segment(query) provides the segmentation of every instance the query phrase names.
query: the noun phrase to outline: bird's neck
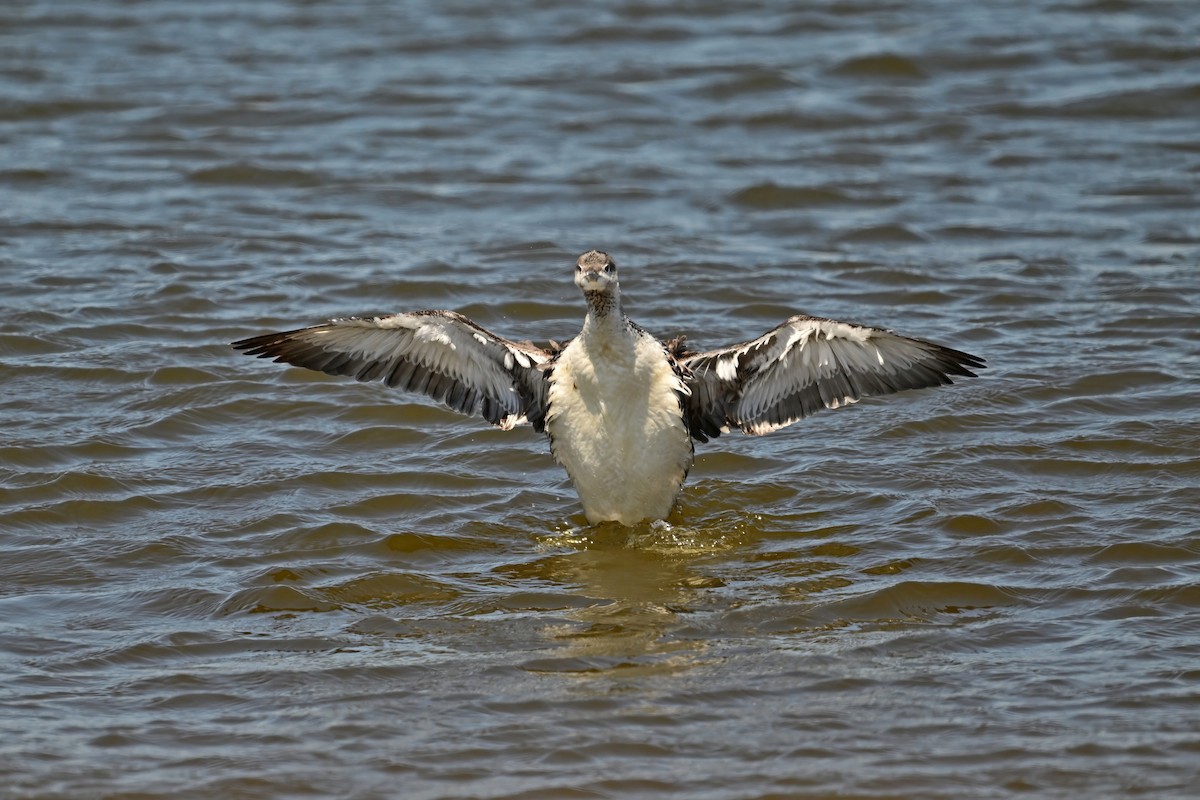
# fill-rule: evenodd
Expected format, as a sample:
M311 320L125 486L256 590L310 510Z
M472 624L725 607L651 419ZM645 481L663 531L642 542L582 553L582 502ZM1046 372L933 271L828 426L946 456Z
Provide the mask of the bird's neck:
M621 308L619 292L615 290L608 292L583 292L589 308L583 326L582 334L586 339L608 340L628 335L630 329L628 321Z

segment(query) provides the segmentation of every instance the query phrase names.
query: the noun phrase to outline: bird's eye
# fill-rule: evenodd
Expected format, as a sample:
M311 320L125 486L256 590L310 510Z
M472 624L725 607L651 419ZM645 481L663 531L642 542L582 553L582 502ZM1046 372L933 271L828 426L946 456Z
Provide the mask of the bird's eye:
M603 268L604 272L609 273L611 272L613 268L613 264L609 263L606 263Z

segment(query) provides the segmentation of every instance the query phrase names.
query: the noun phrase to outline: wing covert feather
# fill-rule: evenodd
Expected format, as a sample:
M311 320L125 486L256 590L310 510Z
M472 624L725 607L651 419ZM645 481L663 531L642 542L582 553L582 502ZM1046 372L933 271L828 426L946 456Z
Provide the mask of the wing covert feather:
M687 409L692 435L702 442L734 427L756 436L784 427L824 409L833 409L858 402L862 398L952 383L952 376L975 376L972 370L986 367L983 358L920 339L903 336L888 330L798 314L754 340L691 355L680 360L690 373L688 384L692 390Z
M531 344L513 342L493 334L462 315L448 311L421 311L394 315L338 318L312 327L251 337L232 343L233 347L249 355L363 381L379 380L390 386L424 394L462 413L480 416L504 430L529 421L540 431L545 417L545 379L539 366L551 360L552 354Z

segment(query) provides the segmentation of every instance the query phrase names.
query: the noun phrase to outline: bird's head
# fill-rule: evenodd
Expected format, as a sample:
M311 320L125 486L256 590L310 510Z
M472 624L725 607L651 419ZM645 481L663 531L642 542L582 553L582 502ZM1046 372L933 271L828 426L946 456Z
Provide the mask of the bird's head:
M595 292L610 293L615 290L617 283L617 268L614 260L606 253L596 250L592 250L581 255L577 261L574 282L586 295Z

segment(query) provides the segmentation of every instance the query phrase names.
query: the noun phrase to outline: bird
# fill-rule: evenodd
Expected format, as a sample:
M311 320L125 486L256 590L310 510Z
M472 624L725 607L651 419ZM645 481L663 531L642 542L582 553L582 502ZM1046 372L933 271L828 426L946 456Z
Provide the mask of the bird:
M589 526L612 522L627 526L666 519L675 506L694 459L694 447L735 429L758 436L790 425L817 412L851 405L863 398L953 383L952 377L974 377L986 360L962 351L876 327L798 314L754 339L704 351L690 350L683 337L663 341L629 319L623 310L616 261L604 251L590 250L577 258L573 278L588 307L580 333L567 342L542 345L500 337L455 311L441 310L336 318L318 325L241 339L231 346L247 355L364 381L376 381L418 393L507 431L525 423L548 436L551 453L573 483Z

